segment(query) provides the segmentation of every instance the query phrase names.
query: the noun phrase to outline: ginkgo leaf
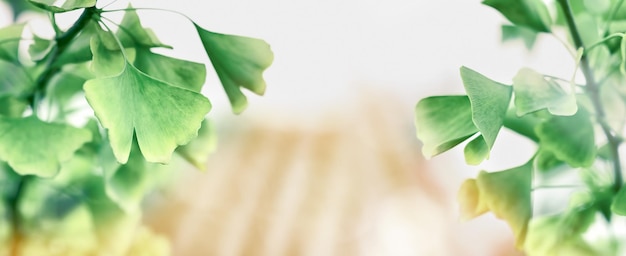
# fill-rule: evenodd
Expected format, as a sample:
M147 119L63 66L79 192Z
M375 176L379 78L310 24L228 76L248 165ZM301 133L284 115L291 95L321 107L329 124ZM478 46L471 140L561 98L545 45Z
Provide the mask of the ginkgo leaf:
M601 253L584 239L583 235L595 220L598 205L594 197L587 193L580 193L574 195L566 212L556 215L533 218L529 224L527 239L523 249L530 255L578 255L582 256L593 255L615 255L611 254Z
M0 29L0 59L5 60L9 62L18 62L18 54L19 46L21 38L25 24L21 22L20 24L16 24Z
M134 65L143 72L157 79L164 81L173 85L194 91L199 93L206 80L206 68L204 64L173 58L151 52L149 49L141 48L136 50L136 55Z
M612 203L611 208L612 212L614 212L614 213L622 216L626 216L626 190L625 186L622 186L615 197Z
M153 78L140 71L127 62L123 72L117 76L93 79L86 82L84 86L86 97L103 127L107 129L113 151L119 163L126 163L129 155L134 135L135 135L142 153L148 162L167 163L176 147L187 143L196 136L205 115L209 112L211 105L207 98L195 92L175 86Z
M30 90L34 87L34 83L30 76L28 72L28 68L6 61L0 60L0 91L4 94L8 94L16 96L28 94Z
M477 165L489 157L490 150L483 137L480 135L474 139L469 142L464 149L464 155L466 163L470 165Z
M136 141L134 141L127 164L119 164L116 159L109 145L103 144L99 156L102 163L105 181L105 187L106 193L110 199L118 204L124 211L133 213L140 210L141 202L145 196L154 186L158 177L163 171L165 167L164 165L149 163L145 161L140 151Z
M573 167L589 167L594 161L597 150L595 145L594 128L589 115L583 111L579 111L573 116L554 116L547 121L542 123L536 127L536 131L543 149L547 150L553 153L555 157L567 163Z
M538 33L535 31L526 27L509 25L501 25L502 40L503 42L520 39L523 41L526 48L530 50L534 45L537 38Z
M42 9L57 13L70 11L78 9L92 7L96 5L96 0L27 0L32 4Z
M142 48L162 47L171 49L172 47L164 44L159 40L151 29L143 27L137 14L136 11L132 10L133 6L129 4L118 30L115 34L118 38L118 39L125 48ZM108 37L102 37L102 42L107 49L112 50L118 50L119 46L117 41L112 36ZM109 34L109 31L104 33ZM104 32L103 30L98 32Z
M246 37L216 33L204 29L194 23L203 45L213 65L224 88L235 113L240 113L247 107L247 100L245 96L241 91L240 87L243 87L259 95L264 94L266 86L263 76L263 71L271 65L274 57L269 45L265 41L258 39Z
M510 21L515 25L524 26L540 32L550 32L551 18L548 10L544 2L540 0L484 0L483 4L493 7L505 16Z
M415 122L418 139L422 140L423 146L422 152L428 158L439 154L457 145L470 137L478 131L472 120L472 113L470 99L466 96L435 96L422 99L416 106L415 115Z
M503 171L489 173L489 172L482 171L477 178L468 180L463 184L459 193L459 198L462 216L466 219L478 216L489 210L497 217L506 221L514 232L516 239L516 245L519 249L524 245L527 229L527 225L531 217L532 212L531 205L531 189L532 161L521 166Z
M481 199L481 192L477 184L476 179L467 179L461 184L458 194L458 200L460 205L461 213L461 219L465 221L472 219L481 215L489 211L489 209L485 201Z
M206 170L206 163L207 163L209 154L214 151L217 145L217 137L215 133L215 129L213 125L209 120L205 119L198 133L198 137L187 144L178 148L176 152L195 167L201 170Z
M43 59L49 52L53 47L55 44L53 40L48 40L40 37L36 35L33 35L33 42L30 46L29 44L28 52L30 56L32 61L39 61Z
M471 103L472 115L472 119L484 139L488 149L491 149L503 124L511 98L512 88L503 84L494 81L484 76L477 72L465 67L461 67L461 76L467 93Z
M510 108L507 113L504 120L503 125L504 126L517 133L524 136L529 139L535 142L540 141L535 132L535 128L541 121L540 119L532 115L517 116L515 108Z
M117 48L119 50L111 50L105 47L104 46L99 37L94 36L91 40L90 47L93 55L93 59L91 65L91 69L94 74L98 77L105 77L114 76L119 74L125 69L126 61L124 56L121 51Z
M87 142L91 140L91 134L88 130L76 128L69 125L48 123L42 121L33 116L22 118L9 118L0 116L0 160L6 161L16 172L22 175L33 174L42 177L53 177L58 171L61 163L71 158L75 151Z
M513 86L515 97L514 101L517 111L517 115L520 116L543 109L546 109L554 115L563 115L567 116L574 115L578 109L576 102L575 94L566 92L554 81L546 78L541 74L527 68L522 68L513 79Z
M0 95L0 116L5 115L3 116L12 117L21 117L24 111L28 105L28 103L15 97L8 95Z
M564 164L564 162L556 157L553 152L549 150L545 150L540 148L537 152L536 155L534 162L536 170L542 172L548 172L555 169L557 167Z

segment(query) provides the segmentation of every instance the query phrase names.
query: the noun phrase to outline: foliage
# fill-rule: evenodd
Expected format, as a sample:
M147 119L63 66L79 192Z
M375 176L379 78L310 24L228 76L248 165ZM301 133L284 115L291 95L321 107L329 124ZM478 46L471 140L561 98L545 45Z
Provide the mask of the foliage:
M173 161L185 161L202 170L207 157L215 146L214 128L206 117L212 104L201 92L207 72L206 65L155 53L154 49L172 49L157 38L155 33L141 24L137 10L160 11L153 9L132 8L111 10L99 6L96 0L57 1L53 0L28 0L26 5L17 1L10 1L16 14L33 9L48 16L56 34L52 39L27 34L28 23L13 24L0 30L0 255L159 255L168 253L168 242L144 228L139 228L141 217L141 204L146 195L162 183L177 166L165 165ZM273 62L273 54L266 42L259 39L208 31L184 15L193 26L221 81L235 113L241 113L248 103L241 87L261 96L266 88L262 73ZM80 16L70 28L60 28L55 18L67 12L82 12ZM125 12L119 24L106 16L113 12Z
M426 97L420 101L415 108L417 136L423 143L423 154L428 157L440 154L466 141L464 152L466 163L476 166L488 158L501 128L509 129L536 143L536 153L522 165L501 171L491 172L481 171L477 178L465 181L461 187L459 197L463 218L470 219L489 211L508 223L516 238L516 247L530 255L617 255L624 251L619 242L626 239L613 234L614 222L626 214L626 189L623 185L619 148L623 140L626 117L626 7L623 0L557 0L552 7L540 0L484 0L484 4L500 12L510 23L502 26L503 40L521 39L530 49L538 37L549 33L558 39L563 35L558 31L566 31L569 37L563 42L572 54L572 60L584 78L585 84L576 83L577 70L572 70L571 78L558 78L526 67L521 68L510 84L496 82L466 67L461 68L461 76L467 95ZM573 193L567 198L556 198L569 201L569 207L556 212L542 212L537 206L538 192L551 189L567 189ZM590 231L592 226L605 227L604 236ZM573 175L578 177L578 184L561 178Z

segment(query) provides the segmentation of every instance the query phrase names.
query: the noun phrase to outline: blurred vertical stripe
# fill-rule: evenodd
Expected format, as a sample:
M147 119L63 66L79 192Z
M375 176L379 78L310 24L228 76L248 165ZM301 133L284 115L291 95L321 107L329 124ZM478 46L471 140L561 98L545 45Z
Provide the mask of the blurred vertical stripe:
M168 235L172 239L173 255L266 256L289 255L317 256L336 255L392 256L399 255L480 255L465 250L454 233L457 220L448 198L457 191L444 188L428 170L415 137L410 113L387 103L366 102L347 114L331 114L332 118L316 123L314 127L282 126L246 120L238 120L227 125L247 128L227 131L220 138L220 147L210 158L208 172L186 171L176 185L146 211L146 222L158 232ZM515 255L508 249L504 252L490 255Z

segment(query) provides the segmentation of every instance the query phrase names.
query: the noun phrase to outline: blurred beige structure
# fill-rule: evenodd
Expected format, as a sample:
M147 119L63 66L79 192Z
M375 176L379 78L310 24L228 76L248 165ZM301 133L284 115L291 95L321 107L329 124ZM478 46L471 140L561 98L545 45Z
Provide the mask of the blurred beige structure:
M206 173L194 171L186 172L173 188L147 210L147 221L156 231L167 235L172 239L174 255L262 256L297 255L362 255L366 256L433 255L515 255L510 236L505 229L489 231L495 220L483 221L480 226L466 227L459 223L456 213L454 199L457 188L449 187L430 171L415 138L410 109L402 109L387 96L374 101L369 97L342 111L334 112L310 126L305 127L289 120L264 122L239 119L222 126L219 149L212 156Z

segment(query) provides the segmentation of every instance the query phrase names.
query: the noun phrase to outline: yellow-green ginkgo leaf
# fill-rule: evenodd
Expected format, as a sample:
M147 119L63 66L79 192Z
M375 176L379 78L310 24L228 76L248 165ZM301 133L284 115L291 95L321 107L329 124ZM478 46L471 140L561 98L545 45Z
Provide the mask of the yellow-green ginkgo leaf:
M264 70L270 66L273 61L273 53L268 45L265 41L258 39L240 36L223 34L207 31L194 23L203 45L226 92L234 112L239 113L243 111L247 105L247 100L244 94L240 91L241 86L259 95L264 94L266 85L262 75Z
M490 210L495 216L506 221L514 232L516 239L516 246L521 249L524 244L527 231L527 226L532 214L531 203L531 187L532 161L521 166L503 171L495 172L488 172L482 171L477 178L468 180L463 184L459 193L459 199L461 207L462 217L466 219L472 218L480 215Z
M0 116L0 160L5 161L18 173L22 175L32 174L42 177L52 177L59 171L61 163L71 158L76 150L78 150L82 145L91 140L92 135L88 130L73 127L68 125L60 124L47 123L40 120L34 116L23 118L12 118Z
M107 129L112 149L119 163L127 163L134 135L136 136L141 151L148 162L168 163L172 153L177 146L186 144L196 136L202 121L211 108L209 100L201 94L175 86L149 76L143 73L127 62L121 74L113 77L98 78L86 81L84 88L86 97L103 127Z

